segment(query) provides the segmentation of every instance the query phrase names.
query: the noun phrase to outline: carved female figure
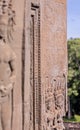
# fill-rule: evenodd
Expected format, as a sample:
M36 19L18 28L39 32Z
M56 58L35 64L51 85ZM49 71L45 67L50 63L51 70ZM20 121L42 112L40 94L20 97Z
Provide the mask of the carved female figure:
M11 95L11 92L13 89L15 83L16 75L16 67L15 62L16 64L16 58L15 54L9 45L9 43L8 42L11 31L11 28L13 28L13 22L14 24L12 13L13 15L13 11L11 9L11 0L0 0L0 117L1 125L0 130L11 130L11 97L10 99Z
M16 74L15 73L15 61L16 57L14 53L9 46L4 40L3 36L0 33L0 116L1 120L2 130L11 130L11 106L10 97L11 91L13 88L15 81Z

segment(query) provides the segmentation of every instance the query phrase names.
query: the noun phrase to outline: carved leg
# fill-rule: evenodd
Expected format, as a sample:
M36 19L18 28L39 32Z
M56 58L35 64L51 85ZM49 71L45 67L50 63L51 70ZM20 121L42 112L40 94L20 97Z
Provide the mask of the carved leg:
M9 99L7 102L6 100L3 104L2 102L1 109L1 118L2 126L2 130L11 130L11 103Z

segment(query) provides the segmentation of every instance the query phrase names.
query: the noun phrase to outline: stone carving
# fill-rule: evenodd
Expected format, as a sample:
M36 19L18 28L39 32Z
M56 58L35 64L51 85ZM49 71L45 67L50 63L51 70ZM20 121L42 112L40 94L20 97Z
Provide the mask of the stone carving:
M15 54L11 48L8 43L8 41L11 35L11 31L13 27L14 22L13 17L15 16L11 15L15 12L13 10L12 12L11 4L11 0L0 0L0 119L1 123L0 124L1 124L0 129L3 130L11 130L12 116L11 96L12 96L11 94L15 83L16 77L16 67L15 62L16 64L16 58Z
M41 85L40 68L41 70L40 65L40 61L41 63L40 58L40 9L39 5L35 4L32 3L31 6L31 12L32 10L31 15L31 36L30 34L31 38L31 42L30 55L31 60L30 58L30 80L31 90L30 101L31 103L30 110L31 108L30 113L30 130L34 129L33 128L38 130L39 129L40 129L41 113Z
M16 11L12 10L12 0L0 0L0 29L3 28L6 30L4 35L5 35L6 38L8 38L9 41L11 37L12 39L12 31L15 29L13 27L15 23L15 19L14 21L15 17L15 12ZM6 26L3 26L6 25L8 27L6 28L4 27ZM3 25L3 22L5 24ZM1 31L1 33L2 33L2 32ZM7 40L8 39L6 39L6 40Z
M43 130L53 130L51 129L58 130L64 130L63 119L62 119L65 113L65 89L66 81L64 73L62 76L58 76L54 78L53 76L50 80L49 80L48 76L46 79L47 83L46 85L48 85L44 87L46 87L45 90L45 117L44 122L46 122L44 128L43 126Z

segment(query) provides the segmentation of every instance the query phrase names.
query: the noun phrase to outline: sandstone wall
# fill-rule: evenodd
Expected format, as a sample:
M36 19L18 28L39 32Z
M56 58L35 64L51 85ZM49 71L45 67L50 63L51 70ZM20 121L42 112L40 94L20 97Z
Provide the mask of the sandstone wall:
M66 0L43 0L38 1L40 0L28 1L29 0L26 1L25 12L25 60L25 70L24 91L24 130L29 129L33 126L36 130L40 129L42 130L47 128L48 129L55 128L55 124L54 126L48 126L47 121L48 117L51 124L54 119L52 118L56 118L57 113L62 115L61 116L60 120L64 114L67 108L66 106L67 98L67 90L66 86L67 76L67 52L66 31ZM30 71L30 64L32 63L32 59L36 59L33 65L36 71L35 70L36 75L32 74L37 77L36 78L30 79L31 72ZM33 54L33 58L30 57L31 50L31 39L31 35L33 35L35 41L32 44L36 44L34 45L35 50ZM34 18L34 25L32 25L34 29L34 34L31 33L31 14ZM57 108L55 109L57 103L57 105L62 105L61 110L56 110ZM46 110L47 108L46 104L48 104L49 102L51 107L49 111ZM36 96L34 102L32 98L30 100L30 95ZM37 12L38 9L40 9L40 15L38 16ZM35 102L35 106L32 111L31 110L31 105L32 107ZM39 18L40 26L37 26L38 22L38 18ZM61 125L62 126L61 130L63 129L63 121ZM59 98L55 100L56 95ZM41 45L39 46L38 46L38 41ZM34 87L36 92L33 91L35 90L32 90L33 89ZM40 30L40 36L38 33ZM39 61L39 64L37 64L37 61ZM31 87L31 82L32 82L32 89ZM37 103L38 107L35 107ZM32 117L30 122L30 116ZM38 117L40 119L35 119ZM38 97L37 93L38 94L40 95ZM38 108L39 114L37 111ZM33 7L31 6L33 3ZM39 36L39 38L35 37ZM39 68L39 72L37 71ZM33 8L34 6L34 9L30 9ZM38 40L37 45L36 43ZM35 10L37 10L36 11L32 11ZM39 51L38 49L37 51L38 48L39 47ZM34 115L33 112L31 112L34 111ZM31 116L35 115L34 116L34 117ZM37 91L36 89L37 86ZM33 129L32 127L31 130Z
M67 88L66 90L67 68L67 54L66 33L66 0L17 0L19 1L13 0L12 6L15 11L16 16L15 19L15 23L13 35L13 40L9 43L11 47L14 51L16 55L17 59L16 64L17 62L16 69L17 67L16 84L13 93L13 109L12 130L40 130L56 128L55 127L54 117L55 119L58 113L59 117L60 115L61 124L62 122L60 130L64 129L63 128L62 116L65 114L66 108L66 97ZM61 109L58 110L57 104ZM52 122L54 122L54 125L52 125Z
M14 89L13 98L13 117L12 130L22 130L22 53L23 41L23 37L24 21L24 0L23 1L21 0L15 1L17 0L13 0L13 1L12 5L15 12L15 22L14 31L12 35L13 35L13 39L11 44L10 42L10 44L12 48L16 54L16 59L17 57L16 63L17 61L16 66L17 64L16 69L17 67L16 85Z
M65 83L66 85L67 69L67 50L66 33L66 0L54 0L48 1L50 0L44 0L46 1L41 0L40 2L41 6L41 70L42 92L42 126L47 127L45 126L44 126L44 122L45 122L47 126L47 124L45 120L45 118L50 117L49 121L52 120L51 117L50 113L53 111L53 113L56 113L56 110L54 110L55 106L55 99L53 99L54 104L53 106L53 110L48 111L49 115L45 112L46 107L45 109L45 102L47 102L47 104L50 97L50 103L52 98L52 93L56 93L57 90L57 97L62 93L60 89L61 89L59 85L59 84L63 84L61 80L64 76L65 78ZM52 90L50 90L51 86L56 87L56 91L54 90L56 92L51 92ZM58 103L61 102L65 102L66 105L66 102L61 98L63 100L58 101ZM47 95L49 96L48 99L45 99L45 95ZM65 84L64 88L67 93ZM68 93L63 94L65 95L64 98L66 98L66 94ZM62 112L63 111L65 108L62 108ZM54 116L56 114L53 114L53 118ZM61 128L60 128L61 130L63 129ZM59 80L58 78L59 76Z

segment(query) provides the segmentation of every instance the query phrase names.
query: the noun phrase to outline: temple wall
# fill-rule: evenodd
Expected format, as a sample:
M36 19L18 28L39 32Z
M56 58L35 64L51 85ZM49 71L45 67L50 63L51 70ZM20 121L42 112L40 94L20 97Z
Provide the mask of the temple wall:
M45 2L41 1L41 8L42 6L41 11L41 45L42 63L43 64L42 69L42 73L44 69L44 74L46 70L46 74L48 71L48 75L50 75L55 76L61 73L66 73L67 71L67 55L66 57L67 53L67 50L66 45L67 47L66 40L66 1L64 0L60 1L58 0L50 1L50 2L47 0L43 1ZM46 68L48 69L45 69Z
M48 1L50 0L44 0L46 1L41 0L41 36L41 72L42 90L42 126L45 128L47 124L47 121L46 123L45 121L45 117L46 119L48 115L48 118L51 117L50 112L51 114L52 110L45 112L46 107L45 105L45 101L47 104L50 97L51 99L49 100L52 100L53 97L51 95L54 93L56 93L54 88L54 92L50 92L52 87L56 87L56 91L58 92L56 96L60 95L61 93L61 87L58 85L61 84L62 86L62 79L64 79L65 84L64 88L66 92L67 92L66 86L67 70L67 49L66 32L66 0L54 0ZM53 113L57 113L56 112L55 107L55 99L53 99L54 104L53 106ZM48 99L45 99L46 96L50 96ZM65 94L64 98L66 98L67 93L65 93L64 96ZM66 111L67 106L66 108L62 108L62 109L66 109L62 111ZM60 102L64 102L62 99ZM44 127L44 121L46 124ZM67 101L66 99L65 103L65 105ZM51 118L49 121L52 120ZM58 100L57 98L56 100ZM54 114L53 115L54 118ZM62 128L60 129L62 130ZM59 101L58 102L59 104Z
M36 0L32 1L26 1L26 8L25 23L26 28L25 42L25 81L24 88L25 92L24 97L24 113L25 111L24 118L24 129L30 129L32 130L32 128L30 128L31 125L35 127L36 130L41 129L41 130L55 128L55 124L54 126L48 126L47 122L47 118L52 118L51 116L51 112L53 116L54 114L53 118L56 118L56 114L57 112L59 114L61 111L61 119L64 114L65 114L67 106L67 90L66 86L67 76L67 50L66 31L66 0L50 0L52 1L47 0L43 1L44 0L38 1L40 0ZM31 43L31 35L30 31L31 27L30 23L31 21L31 13L32 15L31 7L31 3L33 3L35 7L36 8L40 7L40 40L40 48L39 52L37 52L37 57L39 58L40 68L39 77L35 77L38 78L40 78L39 83L36 78L35 81L38 85L39 84L38 86L41 92L41 97L35 97L36 102L37 101L39 100L40 101L39 112L42 114L37 116L40 118L39 123L38 125L36 120L35 122L33 118L30 122L29 120L31 111L30 101L32 105L33 104L32 102L34 101L30 100L31 90L30 82L31 82L29 77L31 73L30 72L30 62L32 62L31 59L30 55ZM52 106L48 112L46 109L46 104L50 103L48 102L52 103ZM63 110L56 110L59 108L56 108L56 104L59 106L60 105L62 105L61 108ZM37 117L36 113L38 108L37 109L35 104L35 118L37 118ZM35 11L33 16L37 15L37 11ZM36 72L37 74L37 68L38 66L35 67ZM35 31L36 24L34 22L35 26L34 29ZM35 38L37 34L33 36L35 40ZM63 129L63 125L60 129L62 130ZM40 57L38 57L38 53L40 54ZM36 61L37 60L35 56L34 55L33 58L35 57ZM36 43L34 40L34 44L36 44ZM54 98L57 96L57 99ZM63 103L61 104L60 103L61 101ZM51 123L53 119L51 119ZM30 12L28 11L29 9L30 11ZM33 21L36 22L36 21L37 20ZM59 103L55 103L56 102L57 102Z
M66 31L66 0L12 0L12 6L11 6L15 12L15 20L11 19L11 23L15 21L14 30L12 33L12 38L10 42L8 43L14 52L16 56L16 83L12 92L11 97L11 108L12 112L11 123L12 129L10 130L52 130L53 128L57 130L63 130L63 123L62 118L65 114L66 110L67 94L66 80L67 82L67 52ZM1 130L4 130L5 125L3 128L0 127ZM11 15L8 12L7 15ZM61 122L60 124L57 122ZM8 9L10 8L9 6ZM4 12L3 15L4 17Z

